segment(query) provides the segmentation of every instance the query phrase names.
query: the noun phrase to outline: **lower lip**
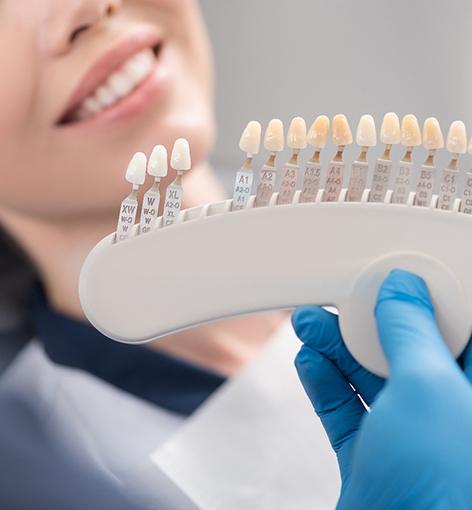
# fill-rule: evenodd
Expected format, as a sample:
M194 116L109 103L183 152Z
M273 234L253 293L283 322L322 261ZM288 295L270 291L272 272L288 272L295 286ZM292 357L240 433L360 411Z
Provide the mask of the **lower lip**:
M120 100L114 105L93 116L81 121L62 126L63 129L74 130L108 128L112 126L121 124L137 116L148 109L152 103L163 97L169 88L171 81L171 74L169 65L163 47L156 61L156 64L153 70L144 81L127 96Z

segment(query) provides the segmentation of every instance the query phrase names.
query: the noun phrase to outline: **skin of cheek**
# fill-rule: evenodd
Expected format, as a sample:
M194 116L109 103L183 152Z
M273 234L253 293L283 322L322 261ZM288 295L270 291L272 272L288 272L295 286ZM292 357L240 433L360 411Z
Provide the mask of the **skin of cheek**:
M65 99L65 84L69 92L83 74L77 73L77 67L87 70L90 60L82 61L81 44L93 45L94 60L108 47L91 31L67 54L53 59L38 53L36 26L24 24L24 30L18 30L18 20L1 20L2 24L16 29L2 34L9 39L3 47L15 47L15 53L2 49L2 63L6 63L6 74L13 79L0 82L0 129L2 146L0 168L2 183L0 194L1 204L18 212L49 220L61 220L103 214L115 209L130 187L123 177L126 166L133 153L139 150L149 153L155 144L164 143L170 151L175 138L189 137L194 165L206 159L213 142L214 124L212 105L213 83L211 54L207 37L196 2L192 0L156 1L125 1L121 9L110 22L110 31L153 25L163 29L166 45L171 57L174 80L168 94L149 106L147 111L121 125L101 130L62 130L53 125L52 115L61 108ZM56 97L64 98L58 103Z
M0 190L0 195L2 203L8 202L10 195L18 182L19 169L23 158L27 159L27 153L28 144L26 140L29 127L34 120L33 114L37 97L37 88L40 70L40 62L35 58L32 50L33 44L33 30L29 18L21 18L22 11L8 2L0 7L0 31L1 35L0 54L0 60L5 73L10 78L0 80L0 176L2 183Z

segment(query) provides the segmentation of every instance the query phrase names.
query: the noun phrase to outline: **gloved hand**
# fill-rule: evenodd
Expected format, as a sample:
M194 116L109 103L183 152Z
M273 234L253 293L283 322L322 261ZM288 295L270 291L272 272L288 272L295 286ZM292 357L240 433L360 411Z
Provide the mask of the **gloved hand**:
M337 455L342 479L342 489L337 508L341 510L440 509L462 510L472 508L472 347L468 347L461 359L462 369L449 352L437 328L429 292L423 280L410 273L395 269L384 282L379 294L375 311L380 340L389 365L390 377L386 382L361 367L348 352L341 337L336 316L318 307L302 307L294 313L292 320L296 333L304 343L296 359L296 366L303 385L326 431L332 446ZM359 397L372 409L367 412Z

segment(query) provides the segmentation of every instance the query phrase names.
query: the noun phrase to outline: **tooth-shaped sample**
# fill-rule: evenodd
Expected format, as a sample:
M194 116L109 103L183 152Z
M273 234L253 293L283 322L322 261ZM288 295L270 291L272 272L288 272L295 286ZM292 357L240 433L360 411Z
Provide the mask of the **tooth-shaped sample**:
M350 144L353 142L353 138L351 130L346 116L342 114L338 114L333 118L332 131L332 136L333 144L340 146L345 146Z
M438 199L436 205L436 209L451 211L453 208L458 189L458 179L459 173L457 167L457 160L460 154L467 152L467 137L465 125L462 121L454 121L450 126L447 139L447 149L451 154L451 162L447 168L442 169L439 186Z
M409 114L404 116L402 120L401 131L401 143L406 147L411 147L421 145L421 132L416 116L412 114Z
M434 117L430 117L425 120L423 130L423 146L428 150L436 150L440 149L444 147L444 139L442 131L438 120Z
M325 115L321 115L316 118L311 127L308 133L307 138L308 143L316 148L321 149L325 148L327 144L329 135L330 122L329 118Z
M471 154L472 154L472 137L469 142L468 149L468 153Z
M385 115L382 123L381 130L381 142L385 145L391 145L400 143L401 139L401 133L400 124L398 116L395 113L391 112Z
M372 147L376 146L377 142L377 136L374 118L370 115L363 115L360 119L357 129L356 136L356 142L358 146L365 147Z
M408 114L403 117L401 125L401 143L406 149L404 156L400 161L396 170L393 186L391 201L394 204L407 204L409 196L413 170L414 166L411 157L412 148L421 144L421 131L416 116L412 114Z
M292 149L299 150L306 148L307 144L307 129L305 121L302 117L295 117L291 122L288 132L287 137L287 146Z
M258 154L260 149L261 135L261 124L256 121L250 121L242 134L239 146L242 151L248 154Z
M449 129L447 140L447 149L450 153L455 154L462 154L466 153L467 149L467 140L466 127L462 121L454 121L451 125Z
M172 168L179 172L186 171L191 169L191 157L189 144L187 140L182 137L175 142L172 153L171 160L171 164Z
M160 178L166 177L168 172L168 156L167 149L162 145L158 145L154 147L154 148L149 159L148 164L148 171L149 175Z
M143 152L139 152L134 155L129 164L126 173L126 180L132 184L138 186L143 185L145 181L147 160L146 156Z
M265 133L264 142L264 146L267 151L272 152L281 152L284 148L284 129L282 121L278 119L272 119L269 123Z

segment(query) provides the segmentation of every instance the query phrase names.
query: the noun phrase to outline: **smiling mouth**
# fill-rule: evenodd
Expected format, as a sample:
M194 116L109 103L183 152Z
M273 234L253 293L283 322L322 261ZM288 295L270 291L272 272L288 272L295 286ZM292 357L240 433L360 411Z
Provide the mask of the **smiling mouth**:
M71 108L61 117L57 123L58 126L64 126L78 123L99 115L99 114L114 107L119 103L127 98L146 81L155 68L157 60L162 50L162 45L161 43L151 48L147 48L137 53L132 56L113 72L88 95L78 103Z

